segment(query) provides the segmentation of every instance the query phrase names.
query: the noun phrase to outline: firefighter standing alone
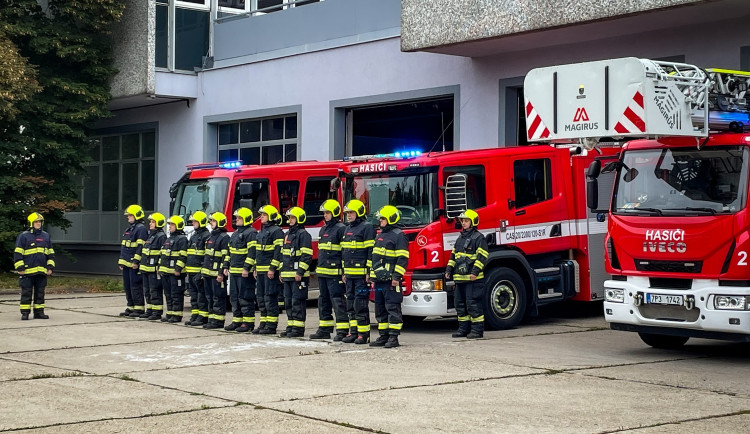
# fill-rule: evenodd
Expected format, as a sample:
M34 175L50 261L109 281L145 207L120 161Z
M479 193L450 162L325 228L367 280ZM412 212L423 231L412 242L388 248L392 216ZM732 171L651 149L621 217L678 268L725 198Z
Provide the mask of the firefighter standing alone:
M479 215L473 210L467 209L458 216L462 226L462 231L455 243L445 274L446 279L455 281L456 285L455 296L455 306L458 317L459 325L457 332L453 333L454 338L465 337L471 339L483 337L484 327L483 302L484 287L483 280L483 270L488 258L488 245L486 239L476 228L479 223Z
M371 342L370 346L391 348L399 346L398 338L403 325L401 305L403 301L402 282L408 263L409 256L407 236L400 229L395 226L400 220L400 212L395 206L387 205L380 209L376 215L379 219L380 231L376 237L372 251L372 265L369 278L374 282L375 298L375 313L378 324L379 338Z
M138 318L145 312L144 307L145 303L143 289L142 276L139 271L142 249L145 242L148 237L148 232L143 223L145 215L141 206L134 204L127 207L124 213L129 225L122 236L120 257L118 261L119 268L123 273L123 281L127 304L127 308L119 315L125 317Z
M32 305L33 298L34 319L50 319L44 312L45 306L45 289L47 281L47 276L51 274L55 266L54 253L49 234L41 229L45 218L40 214L35 212L28 216L29 230L22 232L17 238L14 253L14 267L19 274L19 284L21 288L20 311L22 320L28 320Z

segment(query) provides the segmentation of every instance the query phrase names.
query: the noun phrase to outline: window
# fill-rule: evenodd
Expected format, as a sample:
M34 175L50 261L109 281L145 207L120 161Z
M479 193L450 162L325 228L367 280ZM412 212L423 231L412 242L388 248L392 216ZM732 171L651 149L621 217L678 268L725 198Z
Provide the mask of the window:
M288 222L285 215L286 211L296 206L300 185L299 181L281 181L277 183L279 205L278 209L282 216L283 222L283 226L288 226Z
M477 209L486 206L486 185L485 170L484 166L477 165L475 166L449 167L444 169L443 174L443 186L449 176L460 173L467 175L467 205L469 209Z
M203 57L209 54L210 0L179 0L174 3L174 7L170 8L168 0L157 0L155 20L155 67L171 70L183 70L192 72L194 68L203 66ZM174 22L173 37L170 33L169 22Z
M282 162L297 161L297 114L286 115L256 119L248 119L218 124L218 152L220 162L240 160L245 164L258 164L269 165Z
M318 178L316 179L308 179L305 188L303 207L307 216L307 221L305 225L314 226L323 221L323 213L320 208L324 201L328 199L330 190L330 184L331 180L327 178Z
M514 166L515 204L516 208L520 208L550 199L552 196L551 167L551 163L550 159L535 159L531 160L520 160L514 161Z
M97 137L92 139L91 155L93 162L86 166L80 198L81 209L85 211L119 211L134 203L140 204L145 210L153 210L155 206L155 133L151 131L138 133Z
M352 130L347 133L346 154L351 156L366 155L418 150L422 152L437 151L452 151L454 131L454 97L444 97L348 109L346 115L348 128Z

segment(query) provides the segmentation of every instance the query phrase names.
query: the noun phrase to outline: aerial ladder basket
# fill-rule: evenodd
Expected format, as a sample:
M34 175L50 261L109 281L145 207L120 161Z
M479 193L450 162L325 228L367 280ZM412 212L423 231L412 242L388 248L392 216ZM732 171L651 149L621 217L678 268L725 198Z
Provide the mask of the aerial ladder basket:
M750 80L750 73L719 69L702 69L693 65L634 58L630 57L532 69L525 78L524 89L527 135L529 142L580 143L590 150L602 140L619 140L635 138L655 138L669 136L707 137L709 131L724 131L741 132L750 126L750 113L746 96Z

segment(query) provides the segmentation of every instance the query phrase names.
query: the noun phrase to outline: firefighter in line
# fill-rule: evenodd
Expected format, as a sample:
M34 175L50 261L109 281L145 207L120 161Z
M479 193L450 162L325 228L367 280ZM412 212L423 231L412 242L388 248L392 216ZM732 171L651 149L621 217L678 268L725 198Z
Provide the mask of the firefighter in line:
M253 330L252 334L275 334L277 329L279 313L278 296L279 291L276 276L277 270L281 264L281 249L284 239L284 233L278 225L281 221L281 217L277 209L271 205L264 205L259 211L262 226L257 236L255 269L253 275L257 280L257 300L260 312L260 324L258 328Z
M187 257L185 271L187 272L186 283L190 297L191 311L191 316L184 324L188 326L202 326L207 323L209 314L208 309L208 303L204 286L204 282L201 272L201 267L203 263L205 254L205 245L210 233L206 227L208 222L208 217L204 211L196 211L189 218L194 229L188 240Z
M157 271L162 248L166 237L163 229L166 222L166 218L162 213L155 212L147 217L149 224L149 233L142 250L142 260L139 268L141 272L142 277L147 310L140 318L144 318L150 320L158 320L162 318L163 308L163 288L161 276Z
M208 302L208 310L209 314L207 323L203 327L207 329L224 328L226 309L226 293L224 276L221 272L221 265L228 252L229 236L226 229L227 219L223 213L215 212L209 217L209 224L211 228L211 233L206 243L204 261L201 271L204 278L204 285Z
M456 241L447 266L445 276L447 280L454 280L456 284L455 295L455 306L459 323L458 330L451 336L455 338L465 337L471 339L483 337L484 327L483 302L484 287L483 280L484 276L483 270L488 258L488 245L486 239L476 228L479 222L479 215L473 210L467 209L458 216L462 226L462 231Z
M236 230L230 237L228 245L228 254L224 259L222 269L224 276L230 279L230 300L232 307L233 318L231 324L227 325L224 329L228 331L246 332L253 330L255 317L255 295L256 285L254 277L248 275L251 264L247 263L247 257L255 255L255 250L257 231L251 226L253 221L252 211L242 206L234 212Z
M161 321L172 323L181 322L183 318L184 302L185 280L184 268L186 264L188 241L184 233L185 220L177 215L173 215L167 221L170 236L164 242L158 271L162 278L167 308L166 315Z
M403 324L401 307L403 300L403 289L402 282L408 263L409 256L407 236L396 226L401 216L400 211L394 206L388 205L381 208L376 215L379 220L380 231L376 237L372 253L372 267L370 273L370 279L374 282L375 298L375 315L378 322L379 338L371 342L369 346L392 348L399 346L398 336L400 335Z
M139 270L142 248L148 236L148 231L143 223L145 215L141 205L134 204L127 207L124 213L129 225L122 236L120 257L117 264L123 273L123 281L127 304L127 308L119 315L123 317L138 318L144 313L144 298L142 278Z
M339 220L341 213L341 206L336 200L330 199L324 202L320 208L324 216L325 224L320 230L318 244L318 259L316 271L320 293L318 301L319 321L319 328L314 334L310 335L310 339L329 339L335 327L336 333L333 340L340 341L346 336L349 326L344 286L341 280L342 271L341 260L341 241L343 237L345 227ZM333 313L335 313L335 323Z
M365 221L366 207L360 200L352 199L343 207L347 218L347 223L341 243L342 251L343 281L346 285L347 309L349 313L350 327L349 335L341 340L345 343L365 344L369 342L370 332L369 301L369 269L371 265L371 253L374 242L374 229L372 225Z
M282 263L280 269L280 278L283 283L285 300L285 307L287 315L287 326L286 331L281 333L279 337L304 337L306 314L306 302L308 298L310 271L313 253L311 235L305 230L306 212L301 208L296 206L285 212L290 226L285 236L282 248Z
M20 310L22 320L28 320L33 301L34 319L50 319L44 312L45 306L45 291L47 280L47 276L51 275L55 267L54 252L49 234L41 228L45 220L41 214L34 212L27 216L29 229L19 234L16 241L14 252L14 267L19 275L19 285L21 289Z

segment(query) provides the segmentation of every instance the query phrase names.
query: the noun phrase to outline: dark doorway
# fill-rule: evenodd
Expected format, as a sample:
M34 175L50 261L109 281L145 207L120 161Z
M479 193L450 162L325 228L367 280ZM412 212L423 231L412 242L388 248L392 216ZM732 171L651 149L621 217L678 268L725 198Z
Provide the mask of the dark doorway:
M453 151L454 119L454 98L451 96L431 99L357 108L347 109L347 155L367 155L409 151Z

